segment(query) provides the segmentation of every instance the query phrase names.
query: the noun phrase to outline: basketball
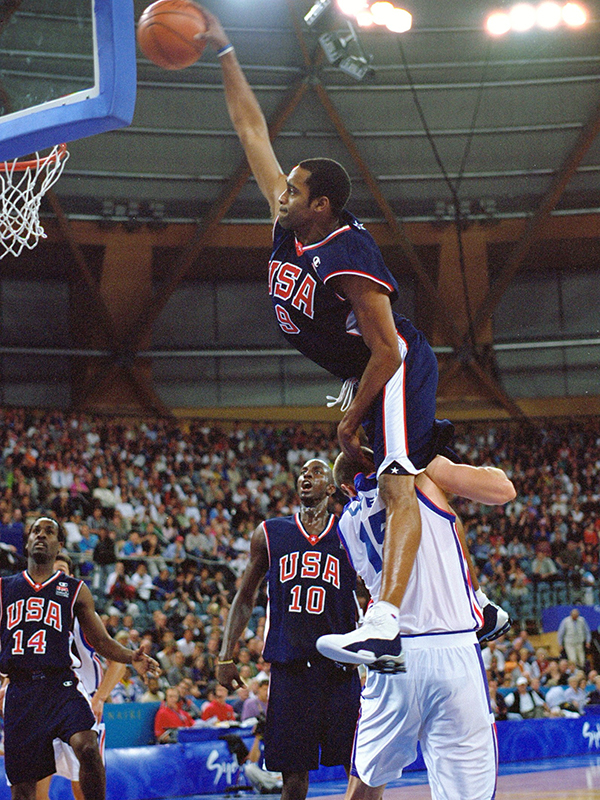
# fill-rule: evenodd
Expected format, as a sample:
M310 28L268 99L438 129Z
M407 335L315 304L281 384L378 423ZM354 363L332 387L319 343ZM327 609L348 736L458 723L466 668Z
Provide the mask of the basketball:
M158 0L145 9L139 19L137 27L137 39L140 49L147 58L159 66L172 71L185 68L196 62L201 56L206 42L193 39L196 34L205 32L207 28L206 21L201 9L191 0Z

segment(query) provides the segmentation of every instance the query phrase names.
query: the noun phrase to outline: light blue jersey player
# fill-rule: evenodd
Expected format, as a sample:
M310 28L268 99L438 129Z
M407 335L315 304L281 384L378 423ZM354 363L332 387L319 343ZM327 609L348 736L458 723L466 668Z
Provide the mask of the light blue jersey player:
M416 759L418 740L426 763L433 800L490 800L494 796L497 772L497 747L493 713L490 707L485 673L476 632L483 625L483 613L471 580L468 559L459 534L460 523L447 502L444 492L425 473L417 477L417 493L422 526L421 542L399 614L399 627L403 641L407 672L386 675L369 669L363 692L347 800L380 800L385 784L400 777L403 769ZM342 454L333 469L337 484L350 498L337 529L352 562L375 601L379 597L385 508L380 499L375 476L354 475L352 464ZM482 472L468 467L465 475L489 485L496 481L509 500L511 485L498 470ZM327 654L319 640L316 648Z

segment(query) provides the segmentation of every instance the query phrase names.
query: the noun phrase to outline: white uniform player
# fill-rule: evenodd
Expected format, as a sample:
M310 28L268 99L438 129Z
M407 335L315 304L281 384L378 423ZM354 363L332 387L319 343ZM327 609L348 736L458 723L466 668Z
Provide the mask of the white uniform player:
M356 734L352 771L367 787L349 784L349 795L355 797L377 797L376 793L369 794L368 787L379 787L401 776L402 770L416 758L419 740L427 768L433 800L490 800L494 796L497 773L497 747L493 713L490 706L485 672L476 633L482 622L483 615L472 586L467 564L457 531L458 521L447 503L444 493L424 474L417 478L419 506L422 524L422 537L416 560L399 613L399 622L406 662L406 673L384 674L369 669L361 700L361 711ZM381 578L385 509L378 495L376 480L359 475L354 483L359 494L347 506L339 522L339 532L355 569L361 575L374 601L378 600Z
M77 619L74 622L72 649L76 655L74 662L74 670L91 703L91 699L98 689L103 677L103 669L100 660L95 651L85 639ZM79 762L71 746L57 737L53 742L56 765L56 773L72 781L79 781ZM98 745L102 759L105 761L105 724L97 719L94 728L98 735ZM77 659L81 662L77 666Z

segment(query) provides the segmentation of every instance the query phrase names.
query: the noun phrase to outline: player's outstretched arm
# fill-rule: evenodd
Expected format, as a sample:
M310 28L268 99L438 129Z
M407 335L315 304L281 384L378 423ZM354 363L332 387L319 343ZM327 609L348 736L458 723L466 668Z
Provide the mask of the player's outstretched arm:
M242 577L240 585L229 610L223 636L223 641L216 673L216 679L230 690L235 689L242 685L236 665L232 661L233 652L237 643L245 630L252 613L259 588L269 566L268 550L264 528L262 524L255 529L251 540L250 559Z
M141 649L134 651L122 646L109 635L95 610L93 599L90 590L86 585L82 584L73 610L79 621L82 631L90 645L102 656L110 660L125 664L131 664L140 675L149 672L159 671L160 665L156 661L145 654Z
M218 57L222 70L226 101L228 112L245 152L253 174L261 191L269 203L272 219L277 216L279 206L278 199L286 187L286 176L278 162L272 146L266 121L255 95L242 71L233 48ZM197 37L207 40L218 53L231 45L228 37L217 17L206 9L201 7L208 24L206 32Z
M502 505L514 499L516 495L515 487L502 470L494 467L475 467L463 464L455 464L444 456L438 455L427 465L426 474L430 479L446 493L455 495L488 505Z

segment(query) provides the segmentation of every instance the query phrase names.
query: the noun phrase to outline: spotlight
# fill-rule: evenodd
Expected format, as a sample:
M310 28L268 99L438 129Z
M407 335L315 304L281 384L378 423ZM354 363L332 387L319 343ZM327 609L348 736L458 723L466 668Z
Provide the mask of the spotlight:
M337 0L337 5L339 9L344 15L356 17L362 12L369 9L367 0Z
M394 7L391 2L387 2L387 0L379 0L372 4L370 8L374 21L377 25L386 25L387 21L394 10Z
M543 2L537 9L537 24L542 28L548 30L556 28L561 23L562 12L561 8L557 3L549 1L550 2Z
M412 15L407 11L405 9L394 7L392 11L388 14L385 25L392 32L399 33L403 33L411 29L412 25Z
M354 31L352 30L346 34L342 31L335 31L323 34L319 38L319 42L329 63L336 66L347 54L347 47L349 43L355 39Z
M486 22L486 28L491 35L498 36L504 35L510 30L511 26L510 20L508 14L501 12L495 12L489 16Z
M331 0L317 0L304 17L304 22L309 28L314 26L322 16L331 4Z
M346 74L354 78L355 80L360 81L366 78L374 78L375 72L371 65L365 58L358 56L347 56L340 61L338 65L339 69Z
M369 8L364 11L360 12L356 16L356 21L359 26L363 28L373 26L375 23L372 15Z
M518 32L524 32L530 29L535 25L536 19L536 12L533 6L526 3L519 3L511 9L509 13L512 29Z
M569 2L564 7L562 11L562 16L565 24L571 27L579 27L585 24L587 20L587 12L582 6L576 3Z

